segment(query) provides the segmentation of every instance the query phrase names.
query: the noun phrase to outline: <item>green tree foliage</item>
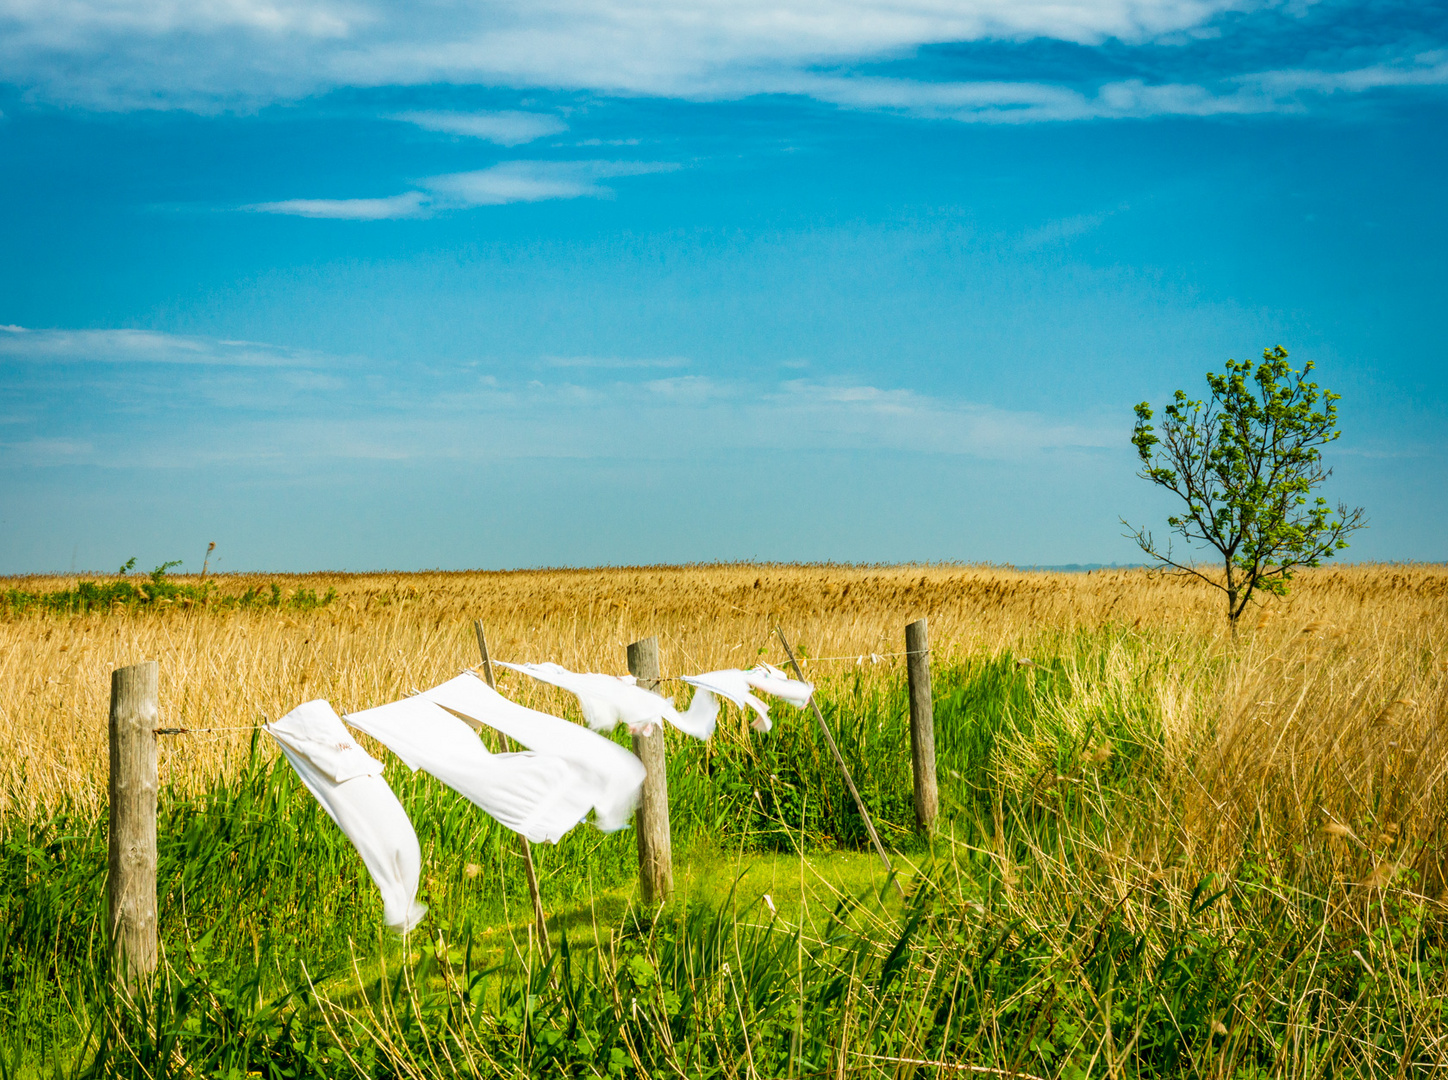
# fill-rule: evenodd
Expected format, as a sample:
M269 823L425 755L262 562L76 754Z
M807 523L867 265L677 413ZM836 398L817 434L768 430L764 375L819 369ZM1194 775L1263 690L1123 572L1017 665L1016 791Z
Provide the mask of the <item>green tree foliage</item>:
M1288 352L1280 346L1264 350L1261 362L1227 360L1225 374L1207 373L1210 399L1194 400L1178 389L1157 432L1149 402L1138 404L1132 439L1144 468L1138 475L1176 494L1186 506L1183 512L1167 518L1170 528L1192 545L1207 544L1220 554L1225 574L1219 579L1173 558L1170 542L1164 551L1146 529L1133 528L1132 536L1146 554L1164 564L1194 575L1226 593L1228 619L1234 626L1257 590L1284 596L1295 568L1316 566L1347 546L1347 535L1366 525L1363 509L1339 505L1334 513L1324 498L1312 494L1332 473L1322 463L1320 447L1339 438L1336 403L1341 397L1307 380L1314 366L1308 361L1299 373L1287 363Z

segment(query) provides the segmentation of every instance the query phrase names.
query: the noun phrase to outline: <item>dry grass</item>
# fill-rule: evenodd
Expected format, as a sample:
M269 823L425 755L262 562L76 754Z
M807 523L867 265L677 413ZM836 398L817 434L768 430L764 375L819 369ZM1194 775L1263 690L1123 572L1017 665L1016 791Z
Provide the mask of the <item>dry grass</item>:
M1175 755L1191 763L1186 821L1206 849L1263 810L1297 841L1336 821L1353 832L1342 840L1398 860L1409 842L1405 819L1426 812L1448 757L1442 734L1448 632L1448 567L1362 566L1304 573L1287 602L1273 601L1235 643L1225 631L1217 596L1197 582L1139 571L1056 574L956 566L853 567L723 565L493 573L321 574L277 579L287 588L337 589L337 602L315 612L174 610L135 615L27 616L0 622L0 815L37 812L69 799L93 807L104 797L108 673L113 667L155 657L162 665L162 721L169 726L243 729L317 696L345 710L376 704L445 678L477 660L470 621L485 619L495 657L555 661L580 669L622 671L627 642L657 633L667 674L783 658L772 630L777 623L815 658L897 653L906 621L928 615L937 663L954 655L1045 650L1065 635L1111 627L1152 640L1159 663L1120 659L1100 675L1074 674L1081 694L1140 693L1146 679ZM248 745L245 729L164 740L162 780L199 781L226 769ZM523 678L510 676L504 688L517 698L563 710L567 701ZM69 580L32 578L11 583L31 590L67 587ZM232 575L218 579L228 593L268 580ZM812 667L817 679L852 663L829 659ZM880 677L897 670L897 659L869 667ZM1358 835L1365 814L1373 819L1372 837Z

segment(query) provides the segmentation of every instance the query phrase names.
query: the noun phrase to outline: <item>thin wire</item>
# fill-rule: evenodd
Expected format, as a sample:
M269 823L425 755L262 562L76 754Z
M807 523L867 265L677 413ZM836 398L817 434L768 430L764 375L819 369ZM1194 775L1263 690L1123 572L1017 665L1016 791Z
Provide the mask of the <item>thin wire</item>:
M837 661L849 661L876 660L885 658L928 654L931 650L909 650L897 652L850 654L852 655L829 657L806 657L802 656L798 658L802 664L814 662Z
M915 655L929 655L930 649L880 653L871 652L829 657L799 657L800 664L847 661L859 663L869 660L873 663L883 659ZM248 725L249 726L201 728L166 727L152 729L155 735L168 735L236 732L258 730L262 725ZM658 682L682 682L693 676L660 676ZM413 688L409 696L417 695L421 692ZM482 665L474 665L465 670L473 671ZM493 661L500 664L505 662Z
M160 727L153 729L153 734L162 735L213 733L248 731L254 731L265 725L249 725L247 726L203 728L169 727Z
M840 656L822 657L799 657L800 664L843 661L861 663L867 660L874 662L889 658L917 655L929 655L930 649L879 653L875 652L859 653ZM659 676L658 682L679 682L697 676ZM499 665L512 664L523 666L520 662L493 661ZM482 665L475 665L465 670L474 671Z

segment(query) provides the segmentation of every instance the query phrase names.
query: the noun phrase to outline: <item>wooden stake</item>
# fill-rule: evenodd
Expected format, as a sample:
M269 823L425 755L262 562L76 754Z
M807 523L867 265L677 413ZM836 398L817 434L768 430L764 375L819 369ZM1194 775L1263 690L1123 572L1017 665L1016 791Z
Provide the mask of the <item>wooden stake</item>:
M495 688L495 674L486 640L483 622L479 619L474 622L475 634L481 657L481 663L484 670L485 681L490 688Z
M856 787L831 731L817 703L812 694L810 702L827 744L833 755L847 787L862 817L873 845L887 870L893 874L893 867L887 855L870 816ZM798 680L805 681L801 667L781 629L777 626L776 631ZM903 894L903 889L897 880L895 886Z
M525 875L533 908L539 941L545 960L551 956L551 946L529 839L520 835L524 862ZM495 675L487 644L482 620L475 620L474 627L485 680L490 688L495 688ZM504 747L510 747L510 741L504 736Z
M661 723L652 735L634 734L632 740L634 752L646 769L636 824L642 900L651 905L666 900L673 891L670 825L666 768L667 762L664 731ZM627 646L627 666L641 688L654 691L661 680L657 637L648 637Z
M157 801L158 779L156 730L158 718L158 662L150 661L112 671L109 723L109 811L108 894L109 930L115 960L127 987L154 973L157 965Z
M923 618L907 625L905 632L913 776L914 807L918 828L927 833L933 831L938 813L938 793L934 739L933 712L927 621Z

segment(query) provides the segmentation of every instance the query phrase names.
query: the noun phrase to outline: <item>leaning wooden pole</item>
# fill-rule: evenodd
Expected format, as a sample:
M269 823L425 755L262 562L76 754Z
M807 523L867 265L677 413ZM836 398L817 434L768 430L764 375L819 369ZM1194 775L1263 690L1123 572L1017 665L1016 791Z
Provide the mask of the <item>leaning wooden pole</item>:
M673 891L671 836L666 769L668 763L662 722L652 734L635 733L632 740L633 750L646 769L636 822L641 895L644 903L656 903L667 899ZM657 637L648 637L627 646L627 666L641 688L656 691L661 679Z
M153 974L157 965L157 787L158 662L149 661L112 671L109 725L109 840L107 889L110 939L118 970L129 987Z
M529 840L520 834L526 879L533 908L538 939L545 958L551 957L551 946L534 863ZM475 634L481 657L481 665L486 683L491 688L495 688L495 675L487 644L482 620L474 620ZM505 747L509 743L505 737Z
M880 839L872 820L857 789L832 733L816 701L812 694L810 702L822 732L851 795L864 822L873 845L887 870L893 874L893 867ZM781 629L777 626L776 631L798 680L805 681L802 669ZM896 887L903 893L902 888L896 880Z

